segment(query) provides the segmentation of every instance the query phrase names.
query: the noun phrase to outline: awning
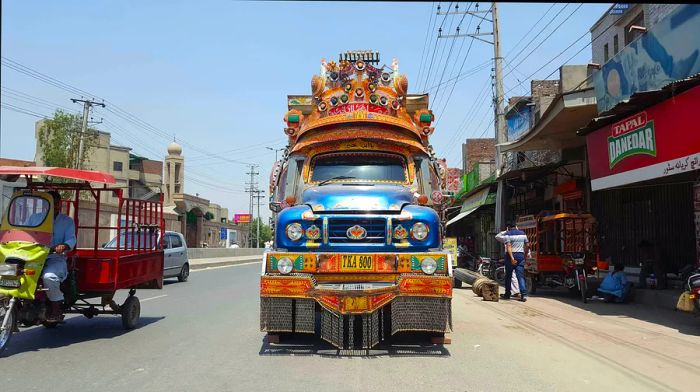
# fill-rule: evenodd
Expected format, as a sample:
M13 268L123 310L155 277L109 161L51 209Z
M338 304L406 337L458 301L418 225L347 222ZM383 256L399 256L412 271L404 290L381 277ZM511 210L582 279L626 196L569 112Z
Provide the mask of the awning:
M112 184L116 183L115 178L110 174L97 171L72 169L71 168L55 167L26 167L4 166L0 166L0 176L18 176L23 175L36 176L41 175L86 181L97 183Z
M519 139L514 141L499 144L500 152L517 151L556 150L585 145L585 140L576 134L579 129L589 123L592 118L596 117L597 111L595 93L592 88L570 92L558 95L533 128Z
M464 201L462 205L460 214L459 214L446 223L446 227L454 223L459 221L475 211L482 206L486 205L495 204L496 194L490 191L490 187L487 187L476 193L471 196Z
M459 221L478 209L478 207L476 208L474 208L465 212L462 212L446 223L446 227L454 223Z

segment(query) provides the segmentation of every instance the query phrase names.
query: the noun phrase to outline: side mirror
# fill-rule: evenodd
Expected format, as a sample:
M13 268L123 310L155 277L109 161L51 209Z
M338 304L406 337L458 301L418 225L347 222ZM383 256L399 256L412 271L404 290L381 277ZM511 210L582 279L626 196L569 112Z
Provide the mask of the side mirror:
M282 209L282 204L279 202L270 202L269 205L269 209L274 212L277 213L281 211Z

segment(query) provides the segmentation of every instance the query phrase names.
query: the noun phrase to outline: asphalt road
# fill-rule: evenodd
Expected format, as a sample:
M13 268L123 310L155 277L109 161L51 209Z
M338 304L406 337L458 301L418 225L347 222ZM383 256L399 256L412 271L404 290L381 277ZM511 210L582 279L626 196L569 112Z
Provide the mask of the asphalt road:
M168 283L162 291L142 291L137 294L142 301L142 326L125 333L118 317L102 316L89 320L81 316L69 318L66 324L52 331L39 326L16 334L0 361L2 391L12 391L354 391L627 391L696 390L700 382L700 319L670 313L659 320L658 312L600 304L583 305L564 297L533 298L525 304L517 302L482 302L468 289L456 290L453 305L455 331L450 345L432 346L424 339L419 345L404 341L391 348L382 347L366 356L364 352L340 352L308 338L282 342L279 346L266 344L258 322L258 278L260 263L192 272L189 283Z

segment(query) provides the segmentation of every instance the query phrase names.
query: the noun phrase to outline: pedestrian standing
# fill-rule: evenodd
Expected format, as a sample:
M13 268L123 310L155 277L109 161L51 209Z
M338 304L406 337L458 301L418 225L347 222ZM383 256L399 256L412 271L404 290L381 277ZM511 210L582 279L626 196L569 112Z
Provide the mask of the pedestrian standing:
M525 266L525 254L527 253L528 241L526 234L515 225L509 222L506 226L506 230L501 232L496 235L497 240L505 244L506 248L506 259L505 266L506 274L504 282L511 282L513 275L514 271L517 278L520 291L520 301L525 302L527 299L527 290L525 284L524 268ZM510 299L512 291L510 284L505 284L505 294L500 297L506 299Z

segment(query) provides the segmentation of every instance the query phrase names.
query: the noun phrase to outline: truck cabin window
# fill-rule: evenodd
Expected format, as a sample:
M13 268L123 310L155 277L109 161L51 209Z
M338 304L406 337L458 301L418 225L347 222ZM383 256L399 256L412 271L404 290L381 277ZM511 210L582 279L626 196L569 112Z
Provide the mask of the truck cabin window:
M407 179L405 161L401 156L389 154L365 153L352 152L354 153L327 154L316 157L312 162L312 171L311 182L315 183L320 182L386 182L405 183Z

